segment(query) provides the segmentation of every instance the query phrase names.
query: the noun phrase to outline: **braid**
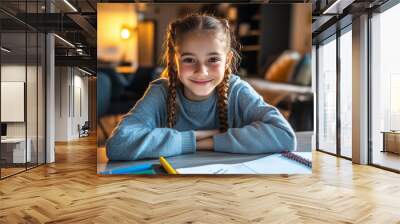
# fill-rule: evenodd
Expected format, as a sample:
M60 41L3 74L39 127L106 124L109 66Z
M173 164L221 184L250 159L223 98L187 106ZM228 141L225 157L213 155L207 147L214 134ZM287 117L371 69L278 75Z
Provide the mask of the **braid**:
M175 124L176 114L176 95L177 81L176 72L174 68L174 46L173 41L174 27L172 23L171 25L167 42L167 60L168 84L168 90L167 107L168 127L172 129Z
M218 85L217 89L218 93L218 110L219 114L220 130L222 132L226 132L228 128L228 94L230 77L231 73L231 69L227 68L225 71L224 77L222 82Z
M219 23L220 22L224 28L226 33L230 48L230 52L232 53L232 57L228 63L224 76L223 80L217 88L218 94L218 108L219 112L220 132L225 132L229 129L228 118L228 94L230 79L230 77L233 72L237 72L237 67L240 62L240 55L237 50L240 50L240 44L236 41L235 36L232 29L230 29L229 21L226 19L219 19Z

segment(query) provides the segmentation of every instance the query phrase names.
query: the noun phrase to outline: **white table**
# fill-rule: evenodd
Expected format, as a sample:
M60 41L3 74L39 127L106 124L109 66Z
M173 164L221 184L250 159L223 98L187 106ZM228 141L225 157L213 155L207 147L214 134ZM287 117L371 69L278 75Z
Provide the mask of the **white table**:
M1 141L2 153L7 151L12 150L12 163L20 163L31 162L31 148L32 142L30 138L27 138L27 146L25 151L25 138L7 138L5 139L1 139ZM4 158L3 154L2 157ZM9 148L12 147L11 149Z

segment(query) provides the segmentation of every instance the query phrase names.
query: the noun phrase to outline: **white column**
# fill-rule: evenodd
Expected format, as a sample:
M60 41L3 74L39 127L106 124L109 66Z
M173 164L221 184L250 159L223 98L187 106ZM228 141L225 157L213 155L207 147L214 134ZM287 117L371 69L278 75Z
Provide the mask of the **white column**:
M361 164L368 164L368 60L368 15L361 15L360 17L353 19L352 28L353 33L352 36L352 68L353 72L352 87L352 94L353 96L352 107L352 159L354 163Z
M59 66L55 68L56 74L57 74L55 78L56 82L55 97L56 95L55 104L55 136L55 141L68 141L72 139L70 135L71 123L72 116L71 107L72 102L71 91L71 73L71 67Z
M50 33L46 35L46 163L50 163L55 162L55 147L54 143L55 127L55 49L54 34ZM47 12L51 12L54 11L54 7L49 0L46 4Z
M47 34L46 39L46 59L47 63L46 74L46 80L47 90L46 94L47 100L46 98L47 103L46 114L47 115L46 120L46 141L47 145L46 152L46 163L50 163L55 161L55 150L54 146L55 126L55 74L54 69L55 65L55 61L54 46L55 48L54 39L54 34Z
M316 73L317 75L316 66L316 62L317 64L316 58L316 54L317 54L316 50L316 46L313 45L312 48L312 83L313 101L313 115L314 113L313 120L313 126L312 145L312 150L315 150L316 148L316 129L317 125L316 120L317 113L316 102L317 102L316 93L317 89L316 88Z

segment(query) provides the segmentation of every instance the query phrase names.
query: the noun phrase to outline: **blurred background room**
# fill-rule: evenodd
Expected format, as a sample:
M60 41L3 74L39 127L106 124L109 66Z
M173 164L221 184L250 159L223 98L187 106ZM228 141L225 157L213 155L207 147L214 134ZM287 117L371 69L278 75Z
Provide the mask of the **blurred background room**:
M227 18L241 46L242 59L238 75L250 83L263 98L268 103L278 108L285 117L289 121L296 132L313 131L314 124L313 115L313 105L314 99L311 70L311 4L232 4L228 3L214 4L159 4L137 3L98 3L97 8L98 18L97 29L97 52L98 64L97 83L98 145L102 146L124 114L128 112L143 95L150 82L159 77L163 67L161 59L166 30L169 22L191 13L207 13Z

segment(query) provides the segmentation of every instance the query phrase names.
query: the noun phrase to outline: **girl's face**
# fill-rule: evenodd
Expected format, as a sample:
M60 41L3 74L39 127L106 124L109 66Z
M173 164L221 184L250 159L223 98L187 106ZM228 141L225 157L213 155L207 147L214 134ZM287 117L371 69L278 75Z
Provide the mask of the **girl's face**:
M194 32L186 34L182 40L180 41L176 50L175 60L177 67L178 77L184 87L184 93L185 97L191 100L198 101L206 99L212 94L217 85L222 82L227 64L228 53L226 44L224 38L219 35L212 32L206 32Z

